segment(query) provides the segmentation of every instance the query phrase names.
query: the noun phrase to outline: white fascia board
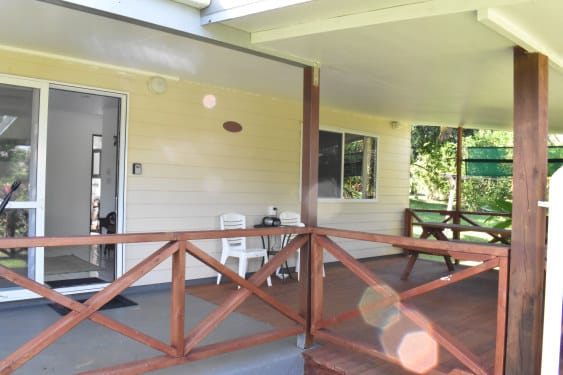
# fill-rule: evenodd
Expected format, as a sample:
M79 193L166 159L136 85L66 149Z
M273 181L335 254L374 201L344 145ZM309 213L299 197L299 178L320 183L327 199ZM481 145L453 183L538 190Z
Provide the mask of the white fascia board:
M369 26L386 23L443 15L473 11L494 6L511 5L531 0L430 0L421 2L411 3L388 8L377 9L365 12L347 15L341 15L329 18L267 30L252 32L251 37L251 43L261 43L321 33Z
M501 11L497 9L485 9L479 11L477 15L478 21L514 43L530 52L538 52L548 57L549 65L563 73L563 57L561 56L543 42L532 33L527 30L517 23L513 21Z
M221 22L249 15L265 12L289 6L312 1L313 0L257 0L252 2L236 6L221 8L219 10L213 11L210 9L202 11L201 16L201 24L204 25L212 23Z
M194 7L198 9L201 9L209 6L211 0L172 0L189 6Z
M312 66L314 62L293 55L289 55L279 51L257 46L250 43L250 33L218 23L203 27L200 22L200 10L169 0L43 0L39 1L76 8L91 13L101 13L133 22L151 24L161 29L166 29L173 32L185 33L194 38L201 39L237 49L252 51L265 57L276 58L282 61L299 66Z
M163 28L193 35L197 37L206 38L247 48L250 48L249 37L248 33L222 25L211 25L214 27L209 27L203 28L200 23L200 10L174 1L166 0L68 0L57 1L44 0L44 1L59 4L67 4L89 9L95 12L101 12L126 18L134 21L151 24Z

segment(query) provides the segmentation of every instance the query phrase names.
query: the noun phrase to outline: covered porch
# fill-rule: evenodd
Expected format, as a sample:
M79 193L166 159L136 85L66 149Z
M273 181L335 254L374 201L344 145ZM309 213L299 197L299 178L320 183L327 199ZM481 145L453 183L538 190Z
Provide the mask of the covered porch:
M300 363L295 351L282 343L295 345L295 336L300 346L310 348L316 343L322 345L308 353L310 361L326 357L327 344L339 346L343 354L329 355L331 360L345 359L347 371L362 366L371 373L399 374L418 373L452 374L456 373L503 374L504 345L506 314L508 247L499 245L462 244L359 232L319 228L291 228L115 235L75 238L4 239L1 244L9 247L21 244L50 246L92 243L165 243L123 276L83 303L78 302L0 266L0 276L66 307L72 311L57 320L56 314L45 313L46 305L3 309L0 316L11 322L9 332L14 339L3 343L0 370L3 374L34 373L36 366L71 366L73 374L136 374L181 366L198 366L211 358L237 366L237 360L225 360L223 354L246 349L251 350L243 367L252 366L254 356L271 366L266 354L256 354L254 347L276 352L292 352L289 356ZM197 247L198 240L235 236L242 234L246 236L277 235L292 233L299 235L246 281ZM482 262L474 267L461 266L452 274L440 263L422 261L407 282L399 279L407 260L401 256L380 257L360 262L349 255L345 249L357 241L372 243L387 243L399 247L420 248L430 253ZM158 293L129 294L139 305L109 312L100 311L104 304L121 293L126 293L129 286L170 256L172 260L171 283ZM184 286L186 256L194 257L235 282L220 285ZM300 282L290 279L279 281L269 288L264 285L265 278L296 252L300 247L303 267ZM332 254L339 262L326 268L326 277L322 277L323 251ZM119 334L112 338L91 330L92 321ZM88 350L88 345L94 345L85 362L77 361L71 350ZM33 317L35 312L42 315L30 329L22 322ZM49 360L59 356L57 350L68 351L63 362Z
M419 5L390 1L387 7L366 10L366 1L350 17L331 9L319 31L293 33L282 24L274 34L245 28L238 19L205 29L199 23L200 12L166 1L156 1L168 15L196 16L196 29L180 26L158 12L138 13L136 8L108 5L96 10L84 1L20 1L10 7L15 14L34 14L51 23L38 26L33 34L29 25L18 29L22 16L4 18L2 73L40 79L43 86L58 82L115 90L130 94L129 162L145 162L144 176L128 172L133 165L124 165L122 193L127 196L127 212L123 206L118 233L136 233L114 237L46 239L39 237L3 240L1 248L80 244L164 242L169 243L145 259L146 246L128 246L121 261L122 276L83 305L69 300L38 283L28 282L1 268L3 277L74 310L34 341L4 358L0 373L18 369L87 317L133 338L164 354L113 368L103 373L135 373L150 371L300 334L305 348L317 340L337 343L397 364L397 358L363 343L325 330L334 323L344 324L360 315L356 304L335 317L323 316L323 307L330 294L323 284L319 246L332 248L331 254L377 291L385 301L403 312L437 342L473 373L502 373L506 342L506 373L536 374L540 361L544 256L543 209L536 204L545 198L544 144L547 127L547 72L560 70L557 50L522 39L519 30L508 30L502 20L537 14L534 5L510 8L519 1L454 2L453 8L438 0ZM227 298L216 313L186 333L184 281L209 276L210 258L185 263L185 253L196 253L184 243L201 235L182 231L212 227L221 211L243 209L255 218L261 217L267 205L281 202L287 209L300 210L309 236L328 236L319 226L337 227L338 235L350 236L342 245L364 240L386 244L377 255L406 246L482 261L491 269L501 265L497 298L506 298L506 250L491 254L490 247L470 251L472 245L441 243L430 244L400 237L402 209L407 205L408 128L401 125L418 122L500 127L510 127L514 118L515 142L515 234L511 256L511 291L508 334L497 330L505 327L506 301L497 300L494 360L484 359L455 338L406 308L403 299L414 300L414 294L456 281L461 272L410 292L393 292L377 283L378 277L328 242L311 242L311 251L301 251L302 265L311 264L298 293L299 308L292 309L257 288L277 264L267 265L247 282L222 269L225 275L244 287ZM321 126L376 133L381 137L379 199L366 204L317 200L318 134ZM112 296L119 294L171 256L172 260L140 282L156 285L172 272L169 340L143 334L97 312ZM203 344L205 336L253 292L293 321L293 326L212 345ZM550 100L556 104L549 112L551 124L558 126L561 74L550 74ZM232 118L245 124L245 138L211 129ZM169 94L147 90L147 77L155 74L167 77ZM193 69L191 42L197 43L206 40L203 67ZM52 32L55 19L66 25L71 18L82 32ZM200 105L211 89L226 106L213 109ZM269 59L258 66L239 54L241 49ZM253 80L243 78L228 62L238 58ZM368 246L356 247L352 258L368 258L375 252ZM540 7L548 16L559 5L554 1L543 1ZM122 53L124 46L143 49L139 59L129 59L136 53ZM346 20L341 29L331 26L334 17ZM212 259L218 249L215 242L205 253ZM225 54L216 52L217 45L234 47ZM291 23L301 12L279 17ZM61 43L62 34L77 38L71 43ZM277 90L262 86L263 82L273 83ZM362 230L361 235L345 231L351 228ZM146 231L175 231L156 235ZM115 34L127 37L120 44ZM317 61L330 51L336 54ZM260 49L248 41L263 43ZM296 92L303 82L303 95ZM301 8L302 14L317 14ZM85 47L67 50L63 46ZM214 240L225 233L214 233Z

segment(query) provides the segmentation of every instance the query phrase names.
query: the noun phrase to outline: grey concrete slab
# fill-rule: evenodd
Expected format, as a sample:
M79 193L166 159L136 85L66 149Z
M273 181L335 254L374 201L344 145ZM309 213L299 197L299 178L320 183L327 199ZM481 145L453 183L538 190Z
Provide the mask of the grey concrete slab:
M70 374L161 355L161 353L89 321L85 321L62 337L15 372L16 375L59 375ZM300 349L296 345L296 339L292 337L270 343L175 367L152 372L161 375L190 374L211 374L240 375L245 374L298 375L303 373L303 362ZM169 342L169 319L170 313L169 290L162 290L139 293L129 293L125 295L139 305L102 311L104 315L124 323L165 342ZM5 357L60 318L59 314L45 304L19 304L15 307L0 308L0 358ZM202 345L270 330L271 326L238 313L233 313L203 341ZM214 309L215 305L193 296L186 295L186 333Z

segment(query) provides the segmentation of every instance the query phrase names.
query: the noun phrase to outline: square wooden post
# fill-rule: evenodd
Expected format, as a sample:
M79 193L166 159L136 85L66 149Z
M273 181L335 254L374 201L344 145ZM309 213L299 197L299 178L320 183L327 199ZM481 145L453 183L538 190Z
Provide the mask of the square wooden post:
M303 94L302 159L301 220L308 226L317 226L317 209L318 187L319 125L320 99L320 73L318 67L304 67Z
M185 319L185 300L186 260L186 245L185 241L180 241L178 244L178 249L172 257L172 271L171 294L170 338L171 344L175 349L176 356L180 357L184 355L184 341Z
M547 140L548 122L547 118L548 96L548 60L546 56L536 53L528 53L518 46L514 51L514 144L512 238L510 258L507 336L505 374L516 375L539 374L541 362L545 257L546 221L546 210L538 206L538 202L545 200L547 179Z
M308 226L317 226L318 168L319 138L320 78L319 67L305 67L303 85L303 113L302 168L301 213L301 219ZM305 336L298 339L298 345L303 348L310 347L314 341L311 333L311 316L312 312L311 287L311 242L300 249L300 313L306 317L307 323Z

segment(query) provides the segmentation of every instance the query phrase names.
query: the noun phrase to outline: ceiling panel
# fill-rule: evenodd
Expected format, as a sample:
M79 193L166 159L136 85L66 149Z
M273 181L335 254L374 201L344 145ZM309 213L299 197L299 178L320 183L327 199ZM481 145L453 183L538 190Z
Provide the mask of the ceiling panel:
M459 125L509 129L512 125L512 51L514 41L478 18L477 11L454 11L470 5L463 0L450 0L451 10L442 0L408 1L317 0L275 11L257 14L226 22L222 27L224 32L238 28L246 31L250 42L252 31L270 29L291 24L370 11L374 7L391 9L433 4L444 7L441 15L416 18L407 11L405 20L381 23L326 32L319 32L253 45L262 53L270 51L275 56L294 56L296 61L319 61L321 72L321 104L417 124ZM301 68L187 37L176 30L166 31L33 0L5 0L0 15L0 45L29 49L133 69L242 90L301 100L302 90ZM561 0L476 0L473 4L491 4L497 6L494 10L532 37L540 45L547 45L556 53L563 53L563 45L559 41L563 26L559 19L563 6ZM563 131L563 68L553 64L550 70L550 124L553 131ZM142 0L157 4L161 0ZM34 22L20 22L31 18ZM201 34L206 35L206 25Z

